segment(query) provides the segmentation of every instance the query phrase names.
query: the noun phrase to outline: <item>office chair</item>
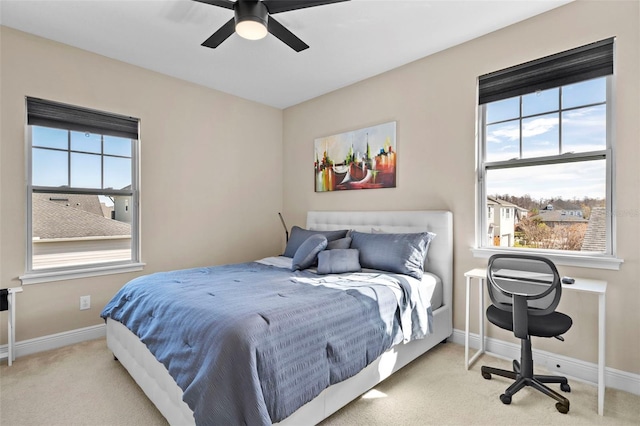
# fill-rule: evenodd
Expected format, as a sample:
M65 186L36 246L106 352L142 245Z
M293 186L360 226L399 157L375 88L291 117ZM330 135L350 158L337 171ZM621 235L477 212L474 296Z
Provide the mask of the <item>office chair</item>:
M534 375L530 336L553 337L563 341L561 335L568 331L572 325L572 318L555 310L560 300L562 289L560 277L554 263L544 257L509 254L498 254L491 257L488 264L487 279L488 292L492 302L486 312L487 319L499 327L513 332L521 341L521 360L513 360L513 371L504 370L486 366L481 367L482 376L486 379L491 379L492 374L516 380L499 398L505 404L510 404L513 395L525 386L530 386L558 401L555 407L560 412L566 414L569 410L569 400L545 385L545 383L559 383L562 391L570 393L570 387L566 378L552 375Z

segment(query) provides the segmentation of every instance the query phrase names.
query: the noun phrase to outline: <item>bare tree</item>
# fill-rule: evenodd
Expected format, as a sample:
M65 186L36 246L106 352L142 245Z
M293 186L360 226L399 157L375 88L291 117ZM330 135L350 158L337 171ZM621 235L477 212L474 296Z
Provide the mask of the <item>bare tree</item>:
M527 217L522 219L518 225L522 232L523 233L524 245L536 248L550 248L545 246L547 245L552 236L552 230L539 218L531 217Z
M588 224L580 223L564 226L556 226L553 230L553 238L554 242L553 247L548 247L550 248L564 250L575 250L577 251L581 249L587 227Z
M535 248L563 250L580 250L586 232L587 224L582 223L567 225L557 225L553 227L549 227L538 217L525 217L518 225L519 230L522 235L523 240L522 245Z

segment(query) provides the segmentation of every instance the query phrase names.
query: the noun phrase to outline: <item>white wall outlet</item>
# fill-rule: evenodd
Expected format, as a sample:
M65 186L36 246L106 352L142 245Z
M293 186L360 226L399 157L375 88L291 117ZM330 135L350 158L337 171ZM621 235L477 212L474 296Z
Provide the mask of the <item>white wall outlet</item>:
M86 310L90 309L91 305L91 296L89 295L85 295L87 296L81 296L80 299L80 310Z

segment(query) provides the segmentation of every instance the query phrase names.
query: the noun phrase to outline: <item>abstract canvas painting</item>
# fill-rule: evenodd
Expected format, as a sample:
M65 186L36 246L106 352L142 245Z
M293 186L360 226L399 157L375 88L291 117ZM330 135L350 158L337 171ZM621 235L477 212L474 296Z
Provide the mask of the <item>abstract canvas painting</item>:
M396 186L396 163L397 159L396 142L396 121L325 137L317 138L314 143L314 183L316 192L363 189L386 188L392 188Z

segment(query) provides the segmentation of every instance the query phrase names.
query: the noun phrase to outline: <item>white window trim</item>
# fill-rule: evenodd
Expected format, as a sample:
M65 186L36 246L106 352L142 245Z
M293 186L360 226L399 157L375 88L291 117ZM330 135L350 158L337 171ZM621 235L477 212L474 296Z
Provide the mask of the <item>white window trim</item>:
M607 124L606 173L607 184L606 193L607 212L609 219L606 223L607 235L606 247L607 253L599 254L579 254L575 252L564 252L557 250L547 250L539 249L533 250L498 247L484 247L481 242L486 241L482 231L488 224L484 214L478 214L478 212L485 212L487 208L486 200L485 171L483 165L484 155L484 133L486 129L486 119L485 105L480 105L478 109L476 155L477 160L476 169L477 178L476 183L477 204L476 209L476 232L475 245L471 250L475 258L488 258L495 254L511 254L516 253L530 255L543 255L559 265L600 269L619 270L624 260L616 256L616 221L613 211L615 192L615 157L612 153L614 142L614 128L613 123L615 99L615 73L606 77L607 91Z
M132 147L132 187L134 191L132 197L136 226L132 227L132 235L131 248L132 256L131 261L111 263L99 263L59 268L44 269L35 271L31 269L32 255L32 247L30 237L32 233L32 210L31 201L33 188L31 184L32 180L32 141L31 126L25 123L25 134L26 184L27 195L25 206L28 217L26 223L27 248L25 262L25 274L18 277L23 285L35 284L115 274L141 271L147 264L141 261L141 234L140 229L141 211L139 199L140 195L140 126L138 122L138 138Z
M481 248L473 247L471 250L475 258L480 258L487 259L495 254L511 254L515 253L527 255L534 255L543 256L548 258L558 265L600 269L619 270L624 260L613 256L595 254L587 255L581 255L569 253L565 254L558 251L554 251L518 249L511 249L503 247L487 247Z
M146 264L138 262L124 264L101 266L92 266L84 268L77 267L72 270L55 271L51 270L44 272L30 273L19 277L23 285L38 284L42 283L92 277L122 273L128 273L142 270Z

